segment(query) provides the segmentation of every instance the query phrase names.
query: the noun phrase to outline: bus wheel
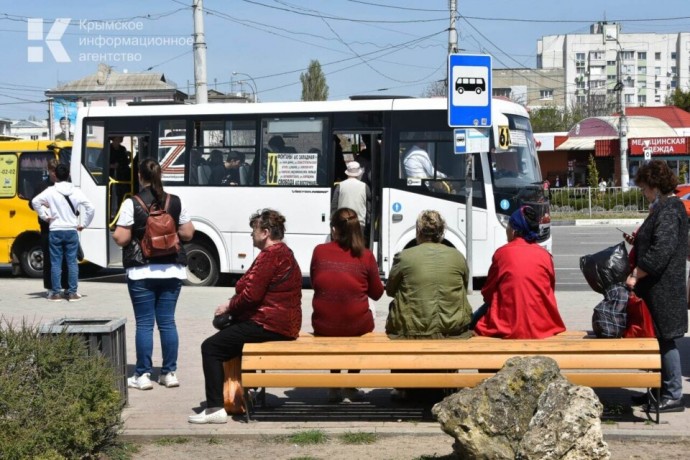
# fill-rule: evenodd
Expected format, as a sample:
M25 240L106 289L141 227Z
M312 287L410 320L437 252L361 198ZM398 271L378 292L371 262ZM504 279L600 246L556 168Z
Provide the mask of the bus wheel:
M20 264L23 272L26 276L33 278L41 278L43 275L43 267L44 255L39 241L25 245L22 249L22 251L19 255Z
M185 244L185 249L187 257L187 279L185 282L186 285L195 286L213 286L217 284L219 277L219 265L212 251L205 246L195 243Z

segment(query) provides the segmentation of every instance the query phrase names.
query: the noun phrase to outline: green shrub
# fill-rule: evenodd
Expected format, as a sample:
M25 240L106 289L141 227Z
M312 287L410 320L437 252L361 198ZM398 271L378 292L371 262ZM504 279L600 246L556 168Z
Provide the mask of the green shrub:
M88 458L116 446L122 425L121 416L122 405L119 393L115 387L114 373L108 361L103 356L90 356L86 345L80 336L67 334L41 335L35 326L23 322L19 327L0 317L0 452L3 459L34 459Z

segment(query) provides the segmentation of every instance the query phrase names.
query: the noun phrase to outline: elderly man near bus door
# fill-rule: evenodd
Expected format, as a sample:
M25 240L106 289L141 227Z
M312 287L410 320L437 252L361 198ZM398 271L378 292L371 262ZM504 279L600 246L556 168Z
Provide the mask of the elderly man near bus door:
M49 246L51 261L51 272L52 290L48 300L53 301L61 301L63 297L59 293L63 259L67 259L68 275L68 288L64 296L70 301L80 301L82 297L78 292L78 274L77 255L79 244L78 232L90 224L94 215L94 208L92 204L80 189L75 188L69 181L69 169L67 165L61 164L56 167L56 184L46 189L32 200L32 207L38 212L39 217L50 224L49 239ZM79 207L83 208L83 223L79 223Z
M331 215L336 209L346 208L353 209L356 213L365 237L365 241L368 241L368 234L367 230L370 217L371 205L371 192L369 186L360 180L364 172L359 163L355 161L348 162L345 174L349 177L337 185L334 190L331 203Z

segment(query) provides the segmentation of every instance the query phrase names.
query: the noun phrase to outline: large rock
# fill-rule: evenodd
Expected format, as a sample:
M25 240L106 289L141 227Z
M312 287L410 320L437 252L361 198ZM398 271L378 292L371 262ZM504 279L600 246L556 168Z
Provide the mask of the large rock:
M571 384L567 382L559 381L550 384L537 402L537 410L520 444L518 451L518 459L562 459L566 460L587 459L608 459L610 455L607 444L603 440L600 421L603 407L591 388Z
M464 389L435 405L432 410L444 431L456 439L454 447L460 458L472 460L533 459L539 458L560 459L608 459L608 448L602 440L599 419L602 408L595 395L589 388L573 386L561 375L557 363L548 357L517 358L510 359L496 375L472 389Z

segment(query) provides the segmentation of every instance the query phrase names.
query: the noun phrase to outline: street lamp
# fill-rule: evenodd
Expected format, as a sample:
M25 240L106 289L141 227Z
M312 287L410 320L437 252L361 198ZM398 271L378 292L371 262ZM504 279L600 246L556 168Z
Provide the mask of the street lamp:
M250 85L254 93L254 102L258 102L258 88L255 81L254 80L249 74L233 71L232 74L233 76L240 75L247 76L252 83L253 87Z

